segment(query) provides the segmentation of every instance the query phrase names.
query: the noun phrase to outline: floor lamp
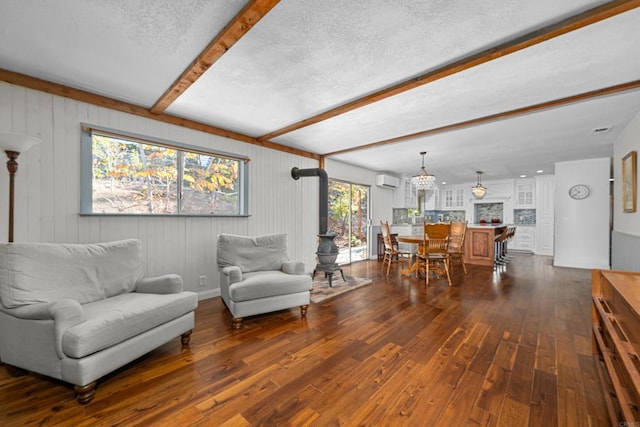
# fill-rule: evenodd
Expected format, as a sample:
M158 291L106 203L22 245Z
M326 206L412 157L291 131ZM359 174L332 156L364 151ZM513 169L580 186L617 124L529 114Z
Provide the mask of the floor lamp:
M14 181L15 175L18 169L18 164L17 159L20 153L26 152L31 147L41 142L40 139L27 135L12 133L0 133L0 150L4 150L8 158L7 167L10 179L9 184L9 219L8 242L13 242L14 201Z

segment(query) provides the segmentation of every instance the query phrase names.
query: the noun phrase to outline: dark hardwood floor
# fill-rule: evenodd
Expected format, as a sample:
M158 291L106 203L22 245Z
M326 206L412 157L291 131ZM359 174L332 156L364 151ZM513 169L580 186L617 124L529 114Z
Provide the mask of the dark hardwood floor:
M551 258L520 254L506 267L496 272L487 267L470 266L466 277L456 268L449 288L444 277L430 282L428 289L422 280L400 276L397 265L388 277L382 274L379 262L369 261L345 267L345 274L373 278L373 284L311 306L306 319L300 319L298 308L247 319L242 330L235 331L220 298L201 301L196 313L196 325L189 349L181 350L179 337L99 382L95 400L84 407L77 404L71 387L36 375L13 378L0 366L0 426L45 425L148 425L195 426L290 425L442 426L459 425L560 426L609 425L591 350L591 272L584 270L552 267Z

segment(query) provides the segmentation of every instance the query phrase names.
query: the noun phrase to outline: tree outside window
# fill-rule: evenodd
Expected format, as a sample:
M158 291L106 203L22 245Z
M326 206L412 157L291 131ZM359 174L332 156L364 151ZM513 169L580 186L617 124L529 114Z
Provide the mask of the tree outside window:
M91 135L91 213L98 214L241 215L241 160L218 155L184 150L178 148L146 143L94 132Z

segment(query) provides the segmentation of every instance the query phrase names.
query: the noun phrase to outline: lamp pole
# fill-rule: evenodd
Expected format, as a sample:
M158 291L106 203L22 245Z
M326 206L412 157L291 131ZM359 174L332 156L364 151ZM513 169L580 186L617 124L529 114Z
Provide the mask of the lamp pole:
M7 132L0 132L0 150L5 151L8 158L7 165L7 169L9 173L9 215L8 242L14 242L14 237L13 228L14 223L15 175L18 169L18 164L17 159L20 154L26 151L32 146L40 143L41 139L26 135Z
M8 238L8 242L13 242L14 207L14 197L15 191L14 187L15 177L18 167L17 159L20 153L19 152L7 150L6 154L9 160L7 162L7 169L9 173L9 219Z

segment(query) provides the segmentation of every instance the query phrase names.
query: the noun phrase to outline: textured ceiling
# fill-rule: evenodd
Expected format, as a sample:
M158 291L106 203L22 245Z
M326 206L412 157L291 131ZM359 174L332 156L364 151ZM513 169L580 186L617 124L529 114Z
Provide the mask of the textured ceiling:
M282 0L172 103L164 112L257 138L514 39L609 2L581 0L561 1L492 0L488 1ZM248 2L191 0L3 0L0 4L0 68L150 108ZM572 96L640 79L640 8L626 12L323 121L269 139L273 142L318 154L332 153ZM395 174L414 174L420 167L419 151L427 151L427 168L448 183L474 182L476 169L485 171L484 180L530 176L540 169L553 174L554 162L611 156L614 138L640 110L640 90L636 89L512 117L351 152L329 155L337 160ZM613 126L608 133L592 135L592 128Z

